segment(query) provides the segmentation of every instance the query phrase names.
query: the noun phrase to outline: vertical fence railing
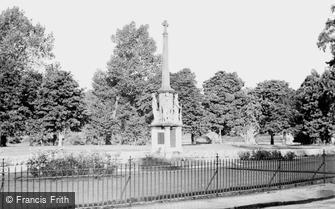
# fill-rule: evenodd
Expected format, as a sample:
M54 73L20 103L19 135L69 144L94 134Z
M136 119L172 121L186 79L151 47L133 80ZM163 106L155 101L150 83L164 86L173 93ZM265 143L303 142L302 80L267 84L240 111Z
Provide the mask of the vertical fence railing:
M129 178L129 203L131 206L132 199L131 201L132 193L132 183L131 185L132 181L131 175L132 167L132 159L130 155L128 162L129 160L129 172L128 176L129 174L128 180Z
M91 168L55 170L34 169L28 166L9 166L3 159L1 163L1 177L0 192L76 192L76 199L78 207L84 207L125 204L131 205L137 202L159 201L169 199L189 198L194 196L213 195L217 196L221 193L254 189L281 188L287 184L296 184L301 182L312 183L318 181L326 183L328 179L335 177L335 166L329 163L335 163L335 156L327 156L324 150L322 155L309 157L304 156L287 159L282 158L262 160L220 159L217 153L213 159L197 160L185 159L181 161L161 162L145 165L139 163L130 157L126 163L120 164L95 165Z
M326 154L324 149L323 151L322 158L323 164L322 162L323 166L323 174L324 172L323 177L323 183L326 183Z
M1 170L1 179L0 192L3 192L4 190L5 175L5 164L4 159L2 159Z
M278 166L279 172L278 176L279 174L278 178L279 176L278 182L279 180L278 185L279 189L281 189L282 175L282 170L281 165L282 167L281 163L282 165L282 159L279 159L278 165L279 164Z
M216 172L215 170L216 176L216 190L215 192L217 197L219 193L219 156L220 155L216 154Z

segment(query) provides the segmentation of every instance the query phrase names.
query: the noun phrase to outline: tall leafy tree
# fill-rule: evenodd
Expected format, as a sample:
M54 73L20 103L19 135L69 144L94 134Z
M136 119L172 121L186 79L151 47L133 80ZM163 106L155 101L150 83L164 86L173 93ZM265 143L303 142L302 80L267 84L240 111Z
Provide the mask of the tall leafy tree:
M109 86L108 81L107 73L103 71L99 70L94 73L93 79L93 83L92 81L93 90L86 93L86 103L90 119L89 123L86 127L86 131L87 141L94 143L100 143L111 144L117 142L113 136L118 132L119 126L118 121L116 117L116 112L119 108L118 107L118 98L115 94L115 91Z
M60 70L60 65L50 65L47 69L42 81L41 87L39 88L35 102L36 111L34 121L33 128L35 128L35 133L40 133L44 134L49 133L56 133L58 136L60 146L65 134L68 131L79 131L87 121L87 114L84 101L84 96L83 91L78 84L73 78L70 72Z
M274 135L282 131L291 127L291 122L293 115L293 102L294 89L290 88L288 83L284 81L278 80L269 80L258 83L254 90L254 94L259 100L262 107L262 115L259 122L260 126L261 133L268 133L271 137L271 144L274 144Z
M3 11L0 15L0 96L0 127L1 145L5 145L7 136L19 135L24 134L27 130L26 125L26 121L32 114L32 108L31 101L32 97L36 92L36 84L38 84L40 79L41 74L31 71L38 67L44 66L45 60L52 58L53 38L52 34L46 34L44 27L38 24L34 25L19 8L14 7ZM28 84L32 84L31 88Z
M231 122L233 126L232 131L231 129L232 134L242 136L247 143L252 143L252 144L256 143L255 136L259 133L260 129L259 121L262 115L262 109L261 105L256 97L252 93L251 89L243 89L237 94L235 99L232 105L236 107L231 114L235 117Z
M320 83L321 76L314 70L312 70L311 74L307 76L302 84L295 94L295 108L298 114L296 114L295 119L295 124L296 124L295 128L297 141L305 144L309 144L315 142L320 136L320 131L322 124L322 112L319 105L319 101L322 91Z
M329 50L332 55L332 59L326 63L329 65L329 69L325 71L321 77L320 84L321 90L322 92L319 99L319 106L322 113L322 128L320 131L320 139L326 142L330 140L331 136L335 134L334 127L334 96L335 92L334 83L335 75L334 77L335 55L335 20L334 16L326 21L325 26L321 33L319 35L318 39L317 46L324 51ZM335 11L335 5L332 5L331 8L333 15Z
M156 51L156 46L154 40L149 36L148 29L148 25L141 25L138 29L134 21L120 29L117 30L116 34L112 36L112 41L116 45L110 60L107 65L107 70L108 78L110 81L110 85L119 96L123 98L125 103L128 102L132 105L135 105L137 99L142 93L147 80L154 75L154 72L158 70L160 64L159 57L154 54Z
M305 144L314 143L319 139L324 142L329 142L335 130L335 120L334 116L335 108L335 78L334 68L327 70L320 76L314 69L311 74L312 75L307 76L300 88L296 91L295 100L296 104L295 107L298 113L296 116L296 125L295 129L297 133L297 140Z
M113 116L115 123L113 126L114 131L112 137L122 136L118 143L141 143L145 141L149 130L149 124L151 101L151 94L154 86L150 83L159 70L160 64L160 57L155 55L156 47L154 40L149 36L148 29L148 25L136 26L135 22L131 22L130 24L126 25L121 29L117 30L116 34L112 36L112 41L115 45L114 51L107 65L107 70L106 75L96 79L95 83L103 84L105 91L99 90L98 86L94 87L93 93L103 105L112 105ZM95 121L98 121L100 116L96 115Z
M141 116L145 118L146 125L147 124L151 124L152 120L153 120L152 101L152 93L157 93L157 91L161 86L161 70L157 70L152 77L149 78L146 83L143 90L143 94L137 99L136 104L137 110Z
M229 134L234 126L233 121L234 116L233 112L235 111L236 107L233 103L237 95L241 90L244 85L244 83L241 78L238 77L237 73L228 73L224 71L219 71L212 77L204 82L203 86L204 96L204 100L203 105L206 112L206 121L208 121L212 129L218 133Z
M322 74L320 82L321 86L322 92L319 99L319 104L322 114L322 123L323 121L322 129L320 135L321 140L326 143L330 142L331 137L335 134L335 67L334 69L333 67L328 70L327 70Z
M329 49L331 54L332 54L333 58L329 61L326 63L331 67L333 67L335 64L335 19L333 16L332 18L328 18L325 24L325 26L324 28L319 35L318 38L317 44L318 48L324 51L325 51L328 49ZM332 5L331 7L331 11L334 15L335 9L335 5Z
M178 93L179 101L182 107L182 116L183 124L187 127L185 130L191 133L191 139L193 143L196 135L198 136L204 133L208 129L207 124L204 123L204 111L202 106L203 96L200 91L196 85L196 78L194 73L188 68L185 68L171 75L171 85L174 90Z

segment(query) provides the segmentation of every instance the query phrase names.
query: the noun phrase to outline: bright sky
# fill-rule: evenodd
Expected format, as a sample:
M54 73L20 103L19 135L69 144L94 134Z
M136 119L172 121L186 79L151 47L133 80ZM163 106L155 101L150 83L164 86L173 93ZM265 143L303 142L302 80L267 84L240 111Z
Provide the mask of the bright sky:
M169 24L169 47L170 71L175 72L186 67L196 73L199 88L203 81L208 79L221 69L230 72L236 71L241 78L246 82L246 86L253 87L259 82L269 79L279 79L288 81L295 90L314 67L319 73L325 69L325 62L330 56L319 50L316 45L318 36L324 26L326 20L330 15L330 7L334 2L330 0L270 0L175 0L145 0L137 1L121 0L117 1L107 0L92 1L56 0L51 1L43 0L0 0L0 11L15 5L23 9L29 18L44 25L48 31L54 33L56 60L60 62L64 70L71 71L81 87L90 89L93 73L98 69L106 69L106 64L112 54L113 46L110 37L120 28L134 20L137 24L149 24L149 32L157 44L159 54L162 49L162 22L166 19Z

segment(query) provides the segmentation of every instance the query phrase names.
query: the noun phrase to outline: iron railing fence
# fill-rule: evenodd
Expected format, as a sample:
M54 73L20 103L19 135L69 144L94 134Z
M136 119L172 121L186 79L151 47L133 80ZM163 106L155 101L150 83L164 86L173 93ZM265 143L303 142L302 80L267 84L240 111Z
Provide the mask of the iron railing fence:
M182 160L161 164L142 164L132 158L126 163L101 166L87 169L76 168L57 170L48 170L34 169L22 166L8 166L2 163L0 175L1 181L0 192L75 192L76 207L83 208L95 206L120 205L142 202L177 199L208 195L220 195L228 192L261 189L281 188L281 186L305 182L312 183L319 181L324 182L335 179L335 155L323 155L318 156L296 157L291 160L278 159L258 160L220 159L218 155L214 159L206 160Z

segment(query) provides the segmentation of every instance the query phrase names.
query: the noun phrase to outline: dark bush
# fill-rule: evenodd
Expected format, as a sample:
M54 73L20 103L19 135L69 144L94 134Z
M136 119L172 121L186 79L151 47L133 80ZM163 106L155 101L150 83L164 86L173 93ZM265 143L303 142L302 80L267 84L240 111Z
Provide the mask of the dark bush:
M28 170L34 177L43 176L50 176L48 177L57 176L63 176L82 175L93 174L109 174L113 173L116 168L116 162L112 161L111 156L106 154L102 156L97 153L95 153L88 155L81 154L77 156L70 154L64 154L59 157L54 156L59 153L56 151L49 151L47 152L38 153L35 157L29 159L27 163Z
M172 162L167 160L163 158L150 156L146 156L146 157L140 159L139 163L142 169L175 169L179 166L175 166Z
M18 136L13 136L15 137L9 137L8 142L8 143L15 144L21 143L22 139L22 138Z
M250 159L257 160L266 160L271 158L271 152L264 150L258 150L256 151L252 151L250 158Z
M283 160L293 160L296 156L296 154L294 152L290 151L288 152L287 152L283 158L285 159Z
M170 165L170 161L169 163L166 159L157 157L150 156L146 156L146 157L140 159L140 164L143 166L151 166L166 165Z
M148 140L142 137L143 138L138 138L140 139L136 140L135 145L140 145L138 146L146 145L148 142Z
M255 151L250 152L248 151L239 153L239 158L242 160L273 160L277 159L286 160L293 160L296 156L294 152L288 152L284 157L281 153L281 152L276 150L272 151L261 150L257 150Z
M274 150L275 151L271 151L270 154L270 159L282 159L283 157L280 151Z
M250 158L250 154L251 156L250 152L242 152L240 153L239 154L239 158L242 160L249 160Z

